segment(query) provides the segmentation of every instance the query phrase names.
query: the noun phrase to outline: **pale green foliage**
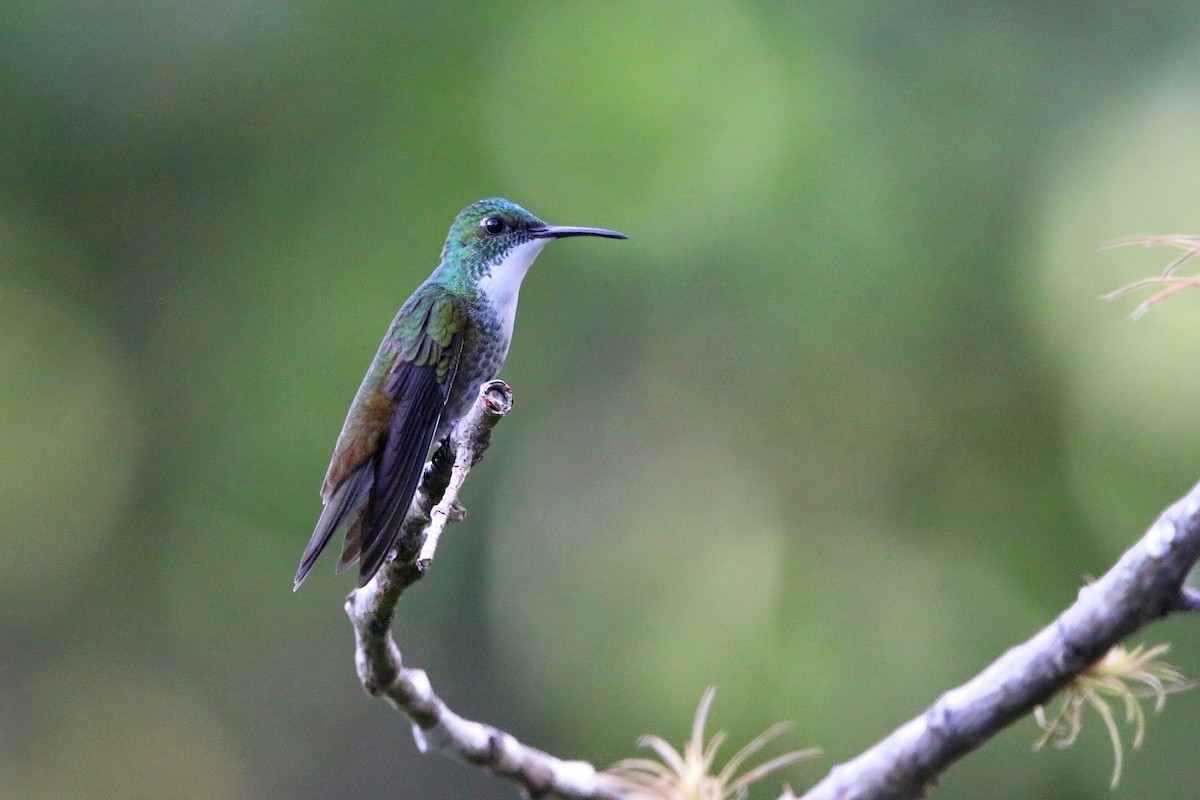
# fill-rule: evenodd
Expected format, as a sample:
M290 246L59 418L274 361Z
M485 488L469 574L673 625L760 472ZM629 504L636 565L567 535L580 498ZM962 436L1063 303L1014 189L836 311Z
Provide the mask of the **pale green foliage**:
M704 729L715 691L712 686L704 692L694 719L691 738L680 753L661 737L650 735L640 738L639 745L653 749L661 761L642 758L624 759L605 771L621 788L633 797L649 800L725 800L745 797L751 784L785 767L818 754L818 749L792 751L739 774L739 770L749 758L791 726L786 722L776 723L739 750L719 771L714 771L717 752L727 735L723 732L717 733L705 744Z
M1035 718L1043 732L1035 744L1036 750L1052 740L1057 747L1066 748L1075 743L1082 729L1082 713L1089 706L1096 710L1106 726L1114 753L1114 764L1111 786L1115 788L1119 784L1123 760L1123 742L1112 707L1107 698L1115 699L1124 706L1126 723L1133 726L1132 748L1140 748L1145 732L1145 715L1139 699L1150 695L1155 698L1154 712L1162 711L1167 693L1185 690L1194 686L1175 667L1156 659L1170 649L1168 644L1147 648L1141 644L1129 651L1120 645L1115 646L1101 659L1078 676L1062 691L1059 709L1049 718L1043 705L1035 708Z

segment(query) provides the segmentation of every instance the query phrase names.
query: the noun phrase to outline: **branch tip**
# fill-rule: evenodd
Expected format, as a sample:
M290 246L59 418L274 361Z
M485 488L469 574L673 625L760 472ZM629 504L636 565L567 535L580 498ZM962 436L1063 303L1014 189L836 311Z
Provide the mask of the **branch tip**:
M1182 612L1195 612L1200 611L1200 591L1190 586L1184 585L1176 598L1171 610Z

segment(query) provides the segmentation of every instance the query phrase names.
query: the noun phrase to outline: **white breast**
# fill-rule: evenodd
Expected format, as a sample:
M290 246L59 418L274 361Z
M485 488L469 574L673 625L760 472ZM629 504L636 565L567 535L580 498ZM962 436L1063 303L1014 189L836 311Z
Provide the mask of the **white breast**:
M504 259L491 267L490 272L480 279L478 285L479 291L488 297L499 315L505 338L511 340L514 324L518 295L522 279L549 239L533 239L512 249Z

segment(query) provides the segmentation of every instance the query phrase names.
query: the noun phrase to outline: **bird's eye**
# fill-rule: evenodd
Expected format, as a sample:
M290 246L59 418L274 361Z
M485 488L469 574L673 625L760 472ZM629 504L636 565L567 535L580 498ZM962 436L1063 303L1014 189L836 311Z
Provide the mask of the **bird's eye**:
M506 227L505 223L501 218L493 216L483 220L481 224L482 228L490 235L497 235L503 232Z

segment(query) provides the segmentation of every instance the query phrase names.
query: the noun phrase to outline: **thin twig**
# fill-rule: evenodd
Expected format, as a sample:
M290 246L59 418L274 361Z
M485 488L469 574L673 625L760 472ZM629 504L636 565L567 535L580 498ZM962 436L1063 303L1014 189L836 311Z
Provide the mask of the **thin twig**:
M1172 275L1179 267L1200 254L1200 236L1188 235L1163 235L1161 236L1141 236L1129 237L1105 244L1100 249L1107 249L1132 245L1155 246L1171 246L1186 251L1165 267L1161 276L1143 279L1125 285L1102 296L1102 299L1110 301L1140 289L1151 286L1166 286L1137 306L1130 315L1130 320L1136 320L1155 306L1191 288L1200 287L1200 276L1191 276L1179 277Z

